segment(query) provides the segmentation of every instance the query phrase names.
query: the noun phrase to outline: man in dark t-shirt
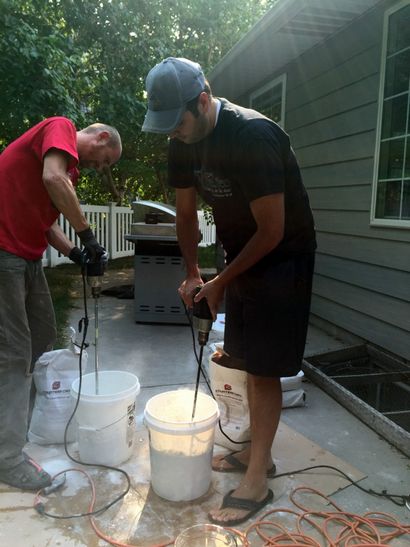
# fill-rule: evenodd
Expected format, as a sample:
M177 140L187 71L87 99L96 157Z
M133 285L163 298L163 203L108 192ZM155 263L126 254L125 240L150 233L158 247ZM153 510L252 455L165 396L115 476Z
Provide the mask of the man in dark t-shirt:
M313 220L308 199L288 136L279 126L258 112L235 105L226 100L213 97L200 66L186 59L170 57L155 66L147 76L148 109L143 127L144 131L170 134L168 165L169 184L176 188L177 224L178 239L186 265L187 277L178 290L187 305L191 307L195 288L201 284L201 290L194 298L195 302L206 298L214 317L224 296L226 311L224 351L242 365L247 372L251 430L251 442L249 447L233 455L213 457L213 470L224 472L241 470L245 473L238 487L224 498L221 507L210 512L209 517L212 522L226 526L234 526L246 520L272 500L273 494L267 484L267 478L275 472L271 449L279 421L282 404L280 377L296 375L300 369L306 340L315 250L316 246ZM197 193L211 206L218 236L226 252L226 268L212 280L203 284L197 262L198 223L196 201Z

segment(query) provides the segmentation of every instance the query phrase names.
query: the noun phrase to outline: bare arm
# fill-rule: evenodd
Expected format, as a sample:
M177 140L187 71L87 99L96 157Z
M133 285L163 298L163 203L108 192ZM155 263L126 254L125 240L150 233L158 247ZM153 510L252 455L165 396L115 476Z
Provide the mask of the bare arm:
M257 225L257 230L235 259L216 277L204 285L201 291L195 298L196 301L206 297L212 313L215 317L226 286L234 278L255 264L262 258L270 252L279 244L283 237L284 233L284 221L285 217L284 206L284 193L278 193L265 196L252 201L250 205L251 210Z
M202 284L198 263L197 253L199 237L199 230L196 201L196 192L195 188L190 188L186 189L176 189L176 196L177 213L176 222L177 235L179 244L185 263L187 272L187 276L185 280L181 285L179 289L179 293L188 307L192 307L192 295L195 287Z
M82 211L72 183L67 173L68 161L66 156L63 152L56 150L52 150L46 154L43 164L43 182L48 193L54 205L67 219L75 230L79 232L88 228L89 226Z
M56 221L45 234L50 245L60 252L66 256L68 256L70 252L74 247L74 245L68 238Z

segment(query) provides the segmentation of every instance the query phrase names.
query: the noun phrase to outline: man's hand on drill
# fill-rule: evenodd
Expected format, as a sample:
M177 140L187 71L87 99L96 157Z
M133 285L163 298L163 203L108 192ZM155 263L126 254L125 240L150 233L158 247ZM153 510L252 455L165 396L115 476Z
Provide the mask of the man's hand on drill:
M98 262L102 257L106 256L106 252L105 248L100 245L96 239L93 232L90 227L78 233L77 234L80 240L88 254L90 260Z
M68 258L76 264L80 266L83 266L84 262L84 255L80 249L78 247L74 246L68 255Z
M206 298L210 310L215 322L217 315L219 307L223 299L224 295L224 288L218 280L218 277L217 277L202 285L201 289L194 297L194 301L197 302L201 300L202 298Z
M196 288L204 283L203 282L200 276L198 277L190 277L185 279L181 284L178 290L178 292L185 304L189 309L193 307L193 297L195 293Z

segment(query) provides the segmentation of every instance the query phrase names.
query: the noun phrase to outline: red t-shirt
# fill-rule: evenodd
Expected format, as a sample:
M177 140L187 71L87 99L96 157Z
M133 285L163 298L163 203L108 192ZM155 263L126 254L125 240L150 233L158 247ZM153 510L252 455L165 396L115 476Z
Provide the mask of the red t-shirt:
M48 244L46 233L59 216L59 212L53 205L42 180L43 164L43 158L50 149L57 149L67 152L70 157L68 174L75 187L80 173L76 167L78 160L76 130L74 125L69 119L62 117L53 117L45 120L33 127L9 145L0 156L0 249L4 250L28 260L36 260L41 258Z

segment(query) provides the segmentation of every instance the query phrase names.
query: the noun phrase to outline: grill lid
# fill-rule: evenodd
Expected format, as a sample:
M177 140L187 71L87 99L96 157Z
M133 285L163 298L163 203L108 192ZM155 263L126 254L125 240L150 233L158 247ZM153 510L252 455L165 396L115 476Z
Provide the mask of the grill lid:
M132 203L133 215L133 222L137 223L156 224L160 223L175 224L176 210L172 205L146 200L137 200Z
M132 203L133 215L133 222L131 225L131 235L125 238L131 240L138 239L171 239L176 240L176 209L172 205L146 200L137 200Z

